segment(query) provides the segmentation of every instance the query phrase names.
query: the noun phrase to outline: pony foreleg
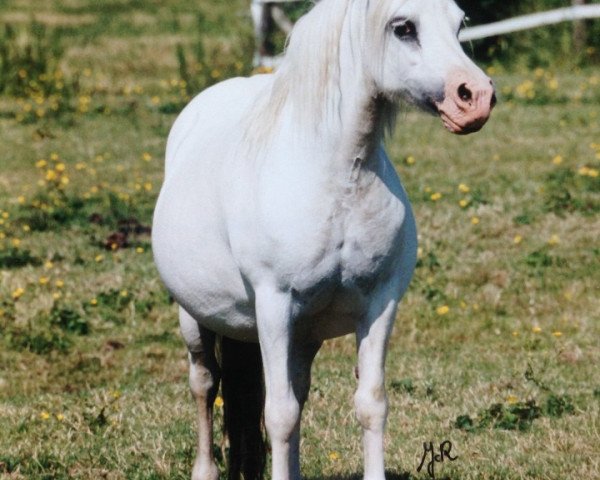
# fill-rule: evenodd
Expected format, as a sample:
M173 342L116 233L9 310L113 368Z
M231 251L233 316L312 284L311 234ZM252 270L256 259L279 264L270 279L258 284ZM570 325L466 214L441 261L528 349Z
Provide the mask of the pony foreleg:
M322 344L321 342L298 343L294 342L292 349L292 354L290 364L290 368L292 375L292 384L295 396L300 406L300 418L305 404L308 398L311 382L311 367L314 359ZM300 478L300 419L293 437L293 442L291 446L291 457L292 461L291 470Z
M396 309L397 301L393 299L376 299L365 319L358 323L356 335L358 350L358 386L354 399L357 418L363 430L364 480L385 480L384 457L384 432L387 414L387 400L384 382L384 366L388 340Z
M265 424L271 442L272 456L272 480L300 480L298 453L301 405L294 392L290 361L292 328L290 296L271 288L256 291L256 307L257 323L265 376L266 397L265 402Z
M180 313L180 327L189 351L189 378L190 388L197 405L198 423L198 449L192 473L192 480L219 480L219 471L214 459L213 450L213 406L219 386L220 372L215 356L215 334L199 326L197 322L181 308Z

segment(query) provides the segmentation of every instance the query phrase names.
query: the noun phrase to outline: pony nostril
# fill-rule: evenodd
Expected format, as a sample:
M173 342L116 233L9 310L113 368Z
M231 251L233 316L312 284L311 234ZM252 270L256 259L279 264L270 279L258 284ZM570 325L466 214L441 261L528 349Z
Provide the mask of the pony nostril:
M470 101L472 98L472 93L465 83L464 83L459 86L458 91L459 98L463 101L466 102Z
M492 95L490 103L490 107L493 108L497 103L497 98L495 92Z

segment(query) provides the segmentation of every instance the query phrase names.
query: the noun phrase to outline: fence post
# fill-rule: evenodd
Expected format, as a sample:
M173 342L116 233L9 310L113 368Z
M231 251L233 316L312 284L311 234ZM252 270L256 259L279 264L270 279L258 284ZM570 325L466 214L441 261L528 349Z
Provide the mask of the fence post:
M587 31L586 27L585 20L576 20L573 25L573 45L576 53L581 54L584 50L586 46L587 38ZM572 0L572 6L586 5L586 0Z

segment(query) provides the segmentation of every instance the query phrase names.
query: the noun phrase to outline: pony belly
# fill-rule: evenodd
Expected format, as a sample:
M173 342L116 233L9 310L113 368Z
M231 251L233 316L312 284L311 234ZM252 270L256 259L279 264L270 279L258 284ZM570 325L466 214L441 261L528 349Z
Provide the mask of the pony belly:
M227 261L218 265L208 260L204 261L195 261L185 256L171 257L167 268L163 268L164 264L160 260L160 254L155 254L160 275L168 291L179 305L202 326L220 335L243 341L257 341L258 337L254 309L254 300L247 294L242 280L238 271L227 267Z
M249 342L258 342L258 334L254 312L254 304L248 301L244 302L233 302L225 300L216 310L213 308L206 308L200 305L190 306L184 306L187 312L203 327L219 335L234 339L235 340Z
M256 321L254 314L254 300L248 292L238 268L225 245L216 235L199 235L198 231L212 230L205 226L201 228L188 222L186 224L177 222L177 216L167 209L156 208L153 235L153 249L155 260L160 276L168 291L180 306L201 325L218 334L240 340L253 341L257 339Z

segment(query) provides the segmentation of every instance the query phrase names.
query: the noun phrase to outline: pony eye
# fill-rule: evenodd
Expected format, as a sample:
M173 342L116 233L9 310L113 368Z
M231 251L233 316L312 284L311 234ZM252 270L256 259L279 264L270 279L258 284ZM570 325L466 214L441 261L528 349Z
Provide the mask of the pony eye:
M394 35L398 38L402 40L413 40L417 38L417 30L415 24L411 21L403 21L403 22L392 25Z

